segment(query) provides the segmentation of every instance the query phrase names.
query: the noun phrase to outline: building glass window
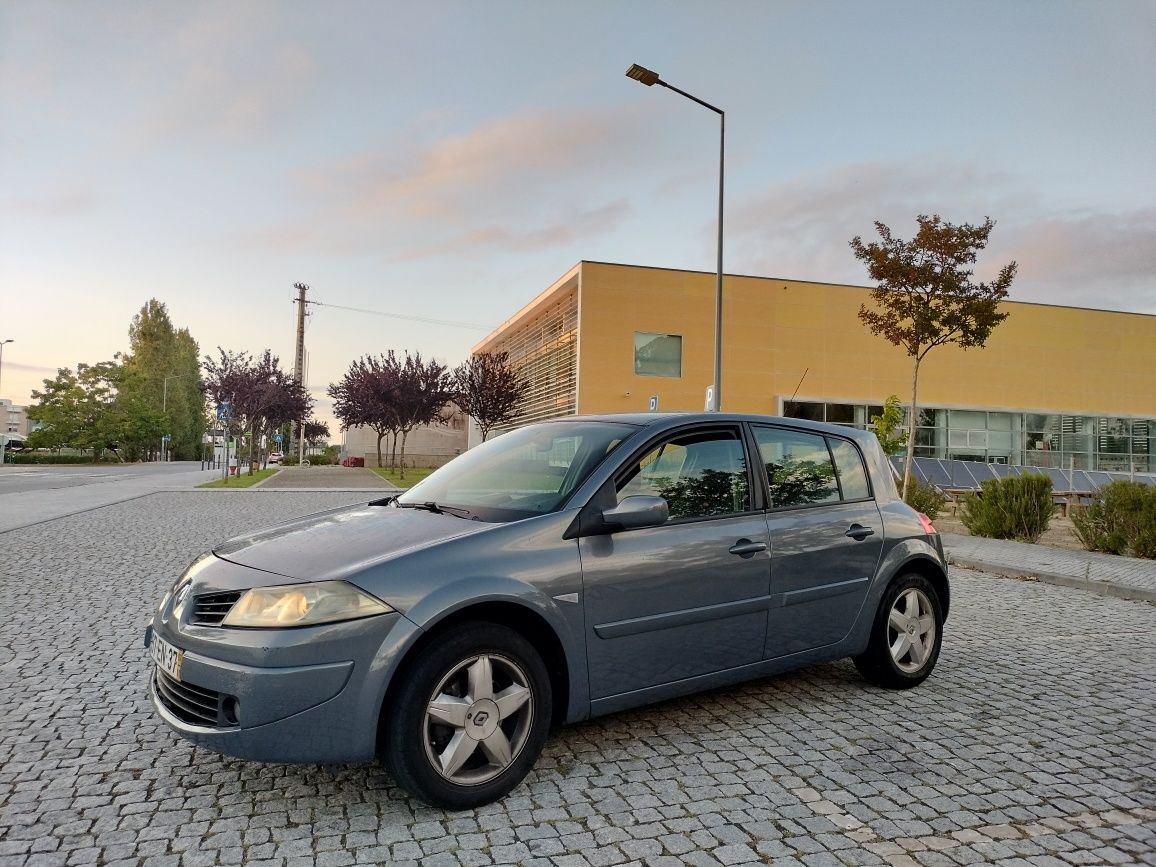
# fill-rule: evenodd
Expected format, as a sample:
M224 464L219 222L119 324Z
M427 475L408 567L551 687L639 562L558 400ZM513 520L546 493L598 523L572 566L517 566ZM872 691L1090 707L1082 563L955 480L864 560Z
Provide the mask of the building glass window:
M678 335L641 332L634 332L634 374L680 378L682 371L682 337Z
M826 406L826 414L825 421L836 424L853 425L856 421L856 417L855 406L848 404L842 404L828 403Z
M816 402L798 401L787 401L784 406L784 417L797 418L812 421L824 421L825 409L825 404Z
M919 407L914 448L916 457L969 460L1034 467L1068 468L1122 472L1156 472L1156 450L1151 443L1156 432L1156 419L1144 419ZM812 400L784 402L784 416L851 425L865 430L873 427L869 419L882 413L879 405L830 403Z

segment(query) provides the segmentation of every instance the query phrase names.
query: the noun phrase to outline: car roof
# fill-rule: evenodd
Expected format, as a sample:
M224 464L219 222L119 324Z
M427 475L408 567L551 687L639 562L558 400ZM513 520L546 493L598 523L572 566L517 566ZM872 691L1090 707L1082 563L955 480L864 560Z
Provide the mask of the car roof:
M871 432L851 427L797 418L764 415L717 412L636 412L630 413L604 414L560 417L547 421L592 421L625 423L653 429L656 431L692 423L727 422L746 422L756 424L782 424L819 433L831 433L854 439L874 437Z

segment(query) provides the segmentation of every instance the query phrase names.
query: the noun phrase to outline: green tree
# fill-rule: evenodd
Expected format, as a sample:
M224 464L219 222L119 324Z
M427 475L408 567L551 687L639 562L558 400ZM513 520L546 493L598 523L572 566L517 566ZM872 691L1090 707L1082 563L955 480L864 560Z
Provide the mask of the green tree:
M876 435L885 454L889 456L898 454L905 446L909 438L909 432L901 429L904 421L904 414L902 404L898 396L893 394L888 397L884 402L881 415L871 416L870 421L874 428Z
M128 433L125 440L125 452L133 459L147 459L160 450L160 437L166 433L171 436L169 447L173 458L190 460L199 456L201 439L205 429L205 401L200 386L199 347L187 329L174 327L165 304L154 298L148 301L132 319L129 329L130 349L121 361L125 371L118 399ZM160 430L153 436L154 423L153 414L160 414Z
M43 380L44 390L32 390L33 405L28 410L28 417L42 424L29 439L30 448L58 448L66 447L92 452L95 461L109 443L117 441L121 431L120 419L115 411L116 389L123 372L114 362L103 362L96 365L78 364L75 372L67 368L59 368L56 378Z
M995 221L987 217L981 225L947 223L938 215L917 217L919 228L911 242L893 237L890 229L881 222L874 223L881 240L865 244L858 235L849 242L856 258L866 263L870 277L879 284L870 294L877 310L862 304L858 317L876 334L903 349L913 361L912 392L902 496L906 499L915 443L919 367L929 352L939 346L953 344L965 349L984 346L991 333L1009 314L999 311L999 302L1006 298L1018 266L1014 261L1004 266L991 282L974 282L972 266L986 245Z

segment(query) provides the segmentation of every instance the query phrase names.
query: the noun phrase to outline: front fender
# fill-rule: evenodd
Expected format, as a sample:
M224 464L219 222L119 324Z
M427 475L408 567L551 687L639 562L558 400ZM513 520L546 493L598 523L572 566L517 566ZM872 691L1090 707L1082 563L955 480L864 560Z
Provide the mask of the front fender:
M469 609L495 604L517 607L537 615L553 633L561 646L569 685L569 694L565 697L568 710L565 722L572 722L587 718L589 711L589 686L583 641L584 623L579 584L568 592L578 600L560 602L534 585L506 576L497 575L485 576L472 576L432 588L430 593L416 601L405 615L424 635L438 628L439 624L468 613ZM416 643L419 636L414 635L400 654L402 659ZM400 664L400 660L386 680L391 680Z

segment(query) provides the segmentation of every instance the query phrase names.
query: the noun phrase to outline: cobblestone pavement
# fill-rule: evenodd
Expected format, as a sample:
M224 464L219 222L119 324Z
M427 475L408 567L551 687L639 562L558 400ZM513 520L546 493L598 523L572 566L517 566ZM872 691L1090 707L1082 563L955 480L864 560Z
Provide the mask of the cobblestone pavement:
M984 568L1007 571L1014 574L1027 573L1060 580L1069 585L1113 594L1131 591L1131 597L1156 603L1156 561L1118 556L1104 553L1065 549L1009 540L1001 540L965 535L944 533L943 537L949 559L962 565L983 564Z
M1 864L284 865L373 863L598 865L619 864L949 865L991 862L1012 865L1156 863L1156 607L1038 583L1000 580L957 569L943 653L936 673L919 689L895 694L865 686L849 662L835 663L595 720L556 732L528 780L499 804L450 814L405 798L378 766L279 766L241 762L195 748L170 732L148 708L142 630L166 584L198 552L226 535L359 498L358 493L169 492L0 535L0 858Z

